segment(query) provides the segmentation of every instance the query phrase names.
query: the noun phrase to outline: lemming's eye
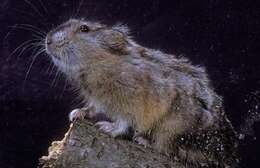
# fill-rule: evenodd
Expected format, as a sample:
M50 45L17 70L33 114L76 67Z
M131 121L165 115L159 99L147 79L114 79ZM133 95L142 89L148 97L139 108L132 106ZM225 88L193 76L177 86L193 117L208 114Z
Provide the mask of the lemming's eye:
M90 31L89 27L86 25L81 25L79 28L81 32L86 32L86 33Z

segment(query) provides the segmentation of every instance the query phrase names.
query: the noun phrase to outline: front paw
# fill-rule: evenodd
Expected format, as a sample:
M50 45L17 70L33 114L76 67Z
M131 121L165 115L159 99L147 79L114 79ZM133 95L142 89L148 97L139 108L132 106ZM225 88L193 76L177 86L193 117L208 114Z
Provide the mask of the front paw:
M120 124L117 122L101 121L98 122L94 125L97 126L99 129L100 130L112 136L112 137L116 137L121 136L127 133L127 126L123 125L120 122Z
M94 125L100 129L98 130L100 130L114 137L116 137L115 130L116 132L116 127L115 123L107 121L100 121L98 122Z
M144 146L145 148L149 147L150 149L151 146L150 141L148 139L141 135L136 135L133 137L133 141L140 145Z
M86 108L82 108L80 109L75 109L70 112L69 116L69 120L72 122L78 119L81 120L83 120L87 114L88 113L88 109Z

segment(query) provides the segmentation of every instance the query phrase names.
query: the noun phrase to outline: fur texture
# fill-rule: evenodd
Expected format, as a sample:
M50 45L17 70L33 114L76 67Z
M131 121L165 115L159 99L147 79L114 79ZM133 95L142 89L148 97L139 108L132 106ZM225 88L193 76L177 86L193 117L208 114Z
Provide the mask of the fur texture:
M118 25L110 27L97 23L79 20L70 20L49 32L46 38L46 49L56 65L80 88L80 92L87 103L96 113L104 113L110 117L114 122L98 122L97 125L104 131L115 137L127 133L127 128L132 127L135 131L135 138L140 140L140 136L148 141L150 146L161 152L174 156L193 165L213 165L221 167L233 166L236 158L236 149L235 134L230 123L223 110L221 97L216 94L210 85L207 75L204 68L191 65L187 59L177 58L173 55L166 54L160 51L146 48L139 45L129 36L129 31L126 26ZM81 29L82 25L87 26L88 29Z

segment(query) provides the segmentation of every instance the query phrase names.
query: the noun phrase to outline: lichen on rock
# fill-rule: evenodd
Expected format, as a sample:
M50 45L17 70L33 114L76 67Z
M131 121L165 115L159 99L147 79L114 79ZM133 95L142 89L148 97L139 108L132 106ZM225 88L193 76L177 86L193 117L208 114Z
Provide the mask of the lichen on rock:
M177 162L174 162L168 157L158 153L149 148L145 148L130 141L121 139L115 139L101 132L96 128L95 128L91 122L86 120L82 121L77 121L71 124L70 128L61 141L54 141L47 151L49 152L48 156L42 156L39 160L39 168L87 168L141 168L180 168L185 166Z

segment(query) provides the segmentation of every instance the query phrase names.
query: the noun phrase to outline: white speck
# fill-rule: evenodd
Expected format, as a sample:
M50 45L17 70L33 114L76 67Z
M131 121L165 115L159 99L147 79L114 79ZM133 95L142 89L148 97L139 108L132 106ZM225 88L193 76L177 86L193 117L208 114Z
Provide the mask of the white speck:
M72 139L71 140L70 138L68 143L72 146L74 146L76 143L76 141Z
M239 134L239 139L242 140L246 137L245 136L244 134Z

